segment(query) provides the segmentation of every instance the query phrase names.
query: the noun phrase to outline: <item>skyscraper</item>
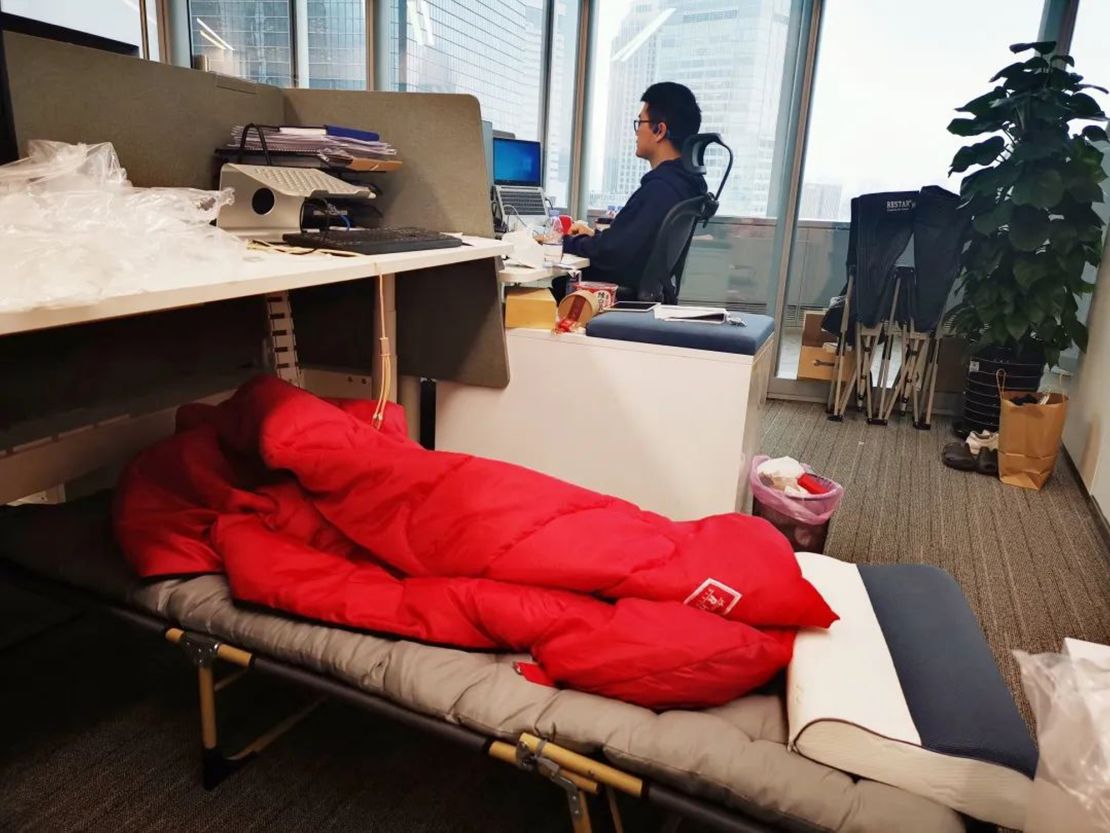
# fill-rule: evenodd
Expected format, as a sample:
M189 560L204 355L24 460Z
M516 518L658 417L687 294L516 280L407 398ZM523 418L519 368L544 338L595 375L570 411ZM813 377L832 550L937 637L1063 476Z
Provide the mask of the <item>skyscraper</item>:
M278 0L189 0L192 52L207 57L211 71L285 87L293 85L292 34L289 3Z
M635 157L631 123L638 110L640 94L653 82L667 80L687 84L697 97L703 113L702 132L719 132L735 153L734 176L722 198L721 214L762 217L769 212L785 49L790 19L790 0L640 0L631 6L612 45L602 203L622 203L638 185L647 165ZM725 160L716 156L707 161L709 187L716 187L723 173Z
M367 5L364 0L307 0L308 86L315 88L344 89L367 89L366 27L365 16Z
M481 101L483 118L491 121L496 129L511 132L524 139L539 140L543 19L543 0L421 0L393 3L395 32L404 26L408 35L404 39L392 38L396 88L409 91L471 93Z
M206 56L210 70L279 86L305 85L318 88L365 89L367 77L365 11L365 0L308 0L304 32L298 31L291 16L291 5L284 0L189 0L192 53ZM294 37L301 43L302 50L294 50Z

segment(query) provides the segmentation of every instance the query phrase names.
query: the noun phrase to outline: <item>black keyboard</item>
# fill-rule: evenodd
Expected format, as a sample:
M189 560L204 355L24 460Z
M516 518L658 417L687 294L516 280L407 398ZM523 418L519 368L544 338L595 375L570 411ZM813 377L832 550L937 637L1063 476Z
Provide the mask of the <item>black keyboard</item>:
M380 254L455 247L463 245L459 238L441 233L413 227L381 227L370 229L330 230L325 233L314 232L289 233L282 236L285 242L293 245L319 249L328 249L365 254Z

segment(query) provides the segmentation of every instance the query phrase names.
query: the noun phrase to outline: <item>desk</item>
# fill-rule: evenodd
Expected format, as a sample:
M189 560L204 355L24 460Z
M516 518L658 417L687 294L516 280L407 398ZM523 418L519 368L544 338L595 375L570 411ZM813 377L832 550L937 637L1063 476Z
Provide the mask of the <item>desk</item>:
M498 273L499 282L506 285L541 285L548 284L552 279L568 274L572 271L582 271L590 265L590 261L586 258L565 254L558 265L544 268L535 268L520 266L504 266Z
M107 297L95 302L53 306L0 314L0 336L4 336L252 296L262 296L269 302L271 315L289 290L377 277L384 297L385 334L389 336L393 380L387 396L406 405L412 432L419 419L419 381L398 376L395 277L401 273L500 257L511 251L511 245L483 238L463 238L469 245L452 248L367 256L338 257L318 253L301 256L254 250L245 256L238 280L215 283L197 283ZM0 504L49 488L114 461L127 458L172 430L176 404L150 412L128 413L82 425L53 429L17 446L0 445ZM380 379L382 361L376 350L371 362L374 380ZM374 345L381 332L381 316L374 315ZM217 401L227 393L215 393L206 400ZM360 395L376 395L364 387Z
M748 468L760 442L762 410L772 363L774 336L765 341L754 356L523 329L511 329L507 334L511 383L505 389L488 389L439 381L437 385L436 445L439 449L469 453L526 466L594 490L619 497L678 521L745 509L748 489Z
M484 238L464 237L465 245L459 247L377 255L333 256L324 254L294 255L262 251L250 251L244 259L240 277L232 281L217 283L198 282L186 285L107 297L95 302L37 308L20 312L0 313L0 336L16 333L164 310L193 305L374 277L385 277L388 291L397 273L501 256L511 252L511 245Z

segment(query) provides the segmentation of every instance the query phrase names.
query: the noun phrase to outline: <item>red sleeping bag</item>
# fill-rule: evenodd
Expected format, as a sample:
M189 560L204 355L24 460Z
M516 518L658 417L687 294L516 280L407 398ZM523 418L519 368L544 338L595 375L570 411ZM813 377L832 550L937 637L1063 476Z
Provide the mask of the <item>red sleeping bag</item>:
M325 622L433 643L469 648L529 651L549 677L560 684L656 708L721 704L765 683L788 663L797 626L827 627L837 617L801 573L787 539L762 520L737 513L678 523L615 499L509 464L458 454L426 450L407 438L402 410L390 405L380 430L370 425L374 402L325 401L271 377L259 377L219 406L189 405L179 408L176 434L141 453L125 471L116 493L115 526L119 542L132 567L144 578L226 572L233 598Z

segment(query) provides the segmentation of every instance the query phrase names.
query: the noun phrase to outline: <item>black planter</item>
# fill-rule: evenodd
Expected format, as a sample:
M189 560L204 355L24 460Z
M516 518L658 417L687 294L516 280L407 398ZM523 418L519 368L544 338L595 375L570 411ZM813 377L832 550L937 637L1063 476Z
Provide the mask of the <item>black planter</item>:
M1028 391L1038 391L1044 370L1043 356L1035 353L1020 355L1009 349L997 347L977 349L970 360L965 389L963 419L956 427L957 434L963 437L972 431L998 431L1000 403L998 389L998 371L1005 372L1005 390Z

